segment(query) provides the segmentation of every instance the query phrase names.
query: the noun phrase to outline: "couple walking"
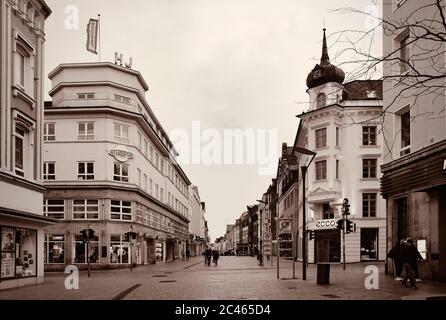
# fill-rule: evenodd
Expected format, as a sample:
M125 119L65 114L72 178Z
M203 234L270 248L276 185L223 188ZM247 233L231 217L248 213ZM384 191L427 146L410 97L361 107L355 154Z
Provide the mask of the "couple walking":
M205 266L210 266L211 262L211 258L214 264L217 265L219 257L219 254L217 250L214 250L208 249L204 252L205 260Z
M397 281L402 281L402 285L407 287L407 281L409 280L412 289L416 289L416 282L421 282L418 266L418 260L423 260L421 255L415 246L414 241L410 238L396 243L395 246L388 252L388 257L393 260L395 275ZM403 273L404 277L401 277Z

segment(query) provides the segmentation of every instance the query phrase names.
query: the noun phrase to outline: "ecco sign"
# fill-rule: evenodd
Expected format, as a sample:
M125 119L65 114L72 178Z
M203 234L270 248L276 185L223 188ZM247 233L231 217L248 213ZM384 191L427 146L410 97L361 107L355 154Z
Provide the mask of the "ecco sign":
M316 221L315 226L319 229L335 229L337 228L337 224L335 220L318 220L320 221Z
M124 146L117 146L113 149L108 151L109 154L113 156L113 157L120 162L126 162L129 160L134 158L134 154L128 151L128 149Z

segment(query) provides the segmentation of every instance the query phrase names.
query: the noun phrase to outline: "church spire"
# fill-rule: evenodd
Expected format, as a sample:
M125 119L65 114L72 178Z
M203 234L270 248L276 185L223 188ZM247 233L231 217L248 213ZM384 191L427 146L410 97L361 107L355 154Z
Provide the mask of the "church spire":
M326 36L326 29L324 26L323 33L323 43L322 50L321 65L328 64L330 63L330 59L329 59L327 43Z

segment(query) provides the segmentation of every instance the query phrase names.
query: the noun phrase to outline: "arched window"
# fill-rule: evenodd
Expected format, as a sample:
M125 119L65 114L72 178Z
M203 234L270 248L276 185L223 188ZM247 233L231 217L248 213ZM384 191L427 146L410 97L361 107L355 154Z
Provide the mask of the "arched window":
M322 108L326 106L326 95L324 93L320 93L321 94L318 94L316 101L317 105L317 109Z

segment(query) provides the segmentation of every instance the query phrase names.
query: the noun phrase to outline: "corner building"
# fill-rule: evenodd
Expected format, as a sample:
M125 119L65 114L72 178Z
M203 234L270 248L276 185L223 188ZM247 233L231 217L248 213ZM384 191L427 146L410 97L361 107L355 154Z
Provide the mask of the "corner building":
M383 137L381 133L382 91L382 82L374 80L355 81L344 84L344 71L330 63L324 29L321 63L315 66L308 76L307 81L310 109L298 117L301 119L294 146L306 148L318 153L307 172L306 190L302 190L302 176L299 177L299 202L304 192L307 200L306 216L307 230L314 231L315 239L308 239L307 254L309 263L326 262L343 262L343 245L342 232L338 230L336 222L342 217L340 204L344 198L348 198L351 206L349 220L356 224L356 231L346 235L345 244L345 263L352 263L366 261L384 261L386 257L386 214L385 201L380 194L380 167L382 163ZM299 206L299 238L298 256L302 258L302 235L302 223L302 202ZM309 160L304 156L298 154L300 166L307 165Z
M44 178L47 189L43 206L45 215L60 220L59 224L46 228L44 254L46 270L59 270L72 263L82 269L86 267L88 253L93 268L113 268L169 261L179 258L186 250L188 242L189 190L191 183L181 168L175 161L177 154L170 140L145 98L148 86L139 72L110 63L80 63L76 64L61 64L48 76L52 80L51 103L47 103L45 108L44 147ZM80 231L89 228L96 232L88 247L82 241ZM136 238L126 239L126 232L136 232Z

